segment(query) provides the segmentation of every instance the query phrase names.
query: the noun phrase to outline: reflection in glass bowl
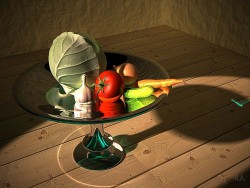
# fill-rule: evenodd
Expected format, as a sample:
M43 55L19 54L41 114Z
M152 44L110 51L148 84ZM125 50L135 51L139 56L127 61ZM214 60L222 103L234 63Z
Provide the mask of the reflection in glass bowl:
M74 95L68 94L65 93L62 87L58 84L53 87L47 91L46 95L46 99L49 104L59 111L60 116L65 117L70 117L76 119L85 119L106 118L118 116L123 114L127 111L126 110L124 102L120 99L119 99L115 102L104 102L96 99L96 100L90 102L84 103L79 103L75 102ZM49 115L54 116L54 113Z
M158 98L152 95L148 97L142 98L126 98L122 96L119 100L115 99L113 103L113 98L103 100L95 99L92 101L85 103L81 103L75 102L74 95L70 94L66 94L60 84L57 84L46 92L46 99L49 104L57 110L61 117L79 119L93 120L98 118L105 119L116 117L128 113L138 110L149 105L154 102ZM54 117L56 115L47 112L50 116Z
M60 84L56 84L56 85L49 89L46 94L46 99L49 104L55 107L55 109L58 109L64 111L72 111L74 108L75 101L74 96L70 94L66 94L64 90Z
M85 118L92 119L93 117L94 111L93 107L93 103L91 102L87 102L89 103L75 103L74 108L74 118Z
M101 114L101 118L107 118L117 116L122 114L126 112L125 106L124 102L120 99L115 102L104 102L100 101L98 105L98 110Z

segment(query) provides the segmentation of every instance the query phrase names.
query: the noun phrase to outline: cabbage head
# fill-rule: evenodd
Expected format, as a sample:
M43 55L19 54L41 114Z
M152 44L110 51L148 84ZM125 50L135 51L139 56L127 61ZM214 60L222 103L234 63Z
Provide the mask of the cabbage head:
M95 80L101 72L105 70L107 65L106 58L103 52L100 47L94 39L87 35L82 36L78 34L71 32L65 32L55 38L51 47L49 51L49 64L51 72L54 77L64 89L66 93L72 93L77 89L81 87L82 81L81 76L85 73L87 76L87 83L89 86L93 86Z

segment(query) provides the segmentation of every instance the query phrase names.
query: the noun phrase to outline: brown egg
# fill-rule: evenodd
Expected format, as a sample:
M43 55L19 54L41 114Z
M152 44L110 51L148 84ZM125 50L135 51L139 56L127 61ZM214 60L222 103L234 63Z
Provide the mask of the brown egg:
M120 74L124 80L125 85L128 86L134 84L137 79L138 74L137 69L134 64L128 63L124 63L118 66L114 66L114 68L116 71L116 72Z

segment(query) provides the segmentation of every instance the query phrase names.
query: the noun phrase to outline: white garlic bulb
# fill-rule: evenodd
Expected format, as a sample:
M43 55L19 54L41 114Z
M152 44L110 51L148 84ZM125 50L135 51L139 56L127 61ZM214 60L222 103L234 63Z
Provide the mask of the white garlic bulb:
M84 73L82 76L82 86L78 89L76 90L74 94L75 102L78 103L91 103L92 101L92 90L87 86L86 81L86 76Z

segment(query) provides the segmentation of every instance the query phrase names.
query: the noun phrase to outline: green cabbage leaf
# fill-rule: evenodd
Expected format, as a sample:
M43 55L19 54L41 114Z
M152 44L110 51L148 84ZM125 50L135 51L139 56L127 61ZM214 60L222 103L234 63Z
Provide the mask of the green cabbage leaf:
M81 76L86 73L87 76L87 85L92 86L95 80L99 73L105 70L107 65L106 58L103 52L97 42L89 36L86 35L84 36L70 32L65 32L55 38L51 47L49 51L49 64L51 72L54 77L64 89L66 93L72 93L77 89L81 87L82 81Z

